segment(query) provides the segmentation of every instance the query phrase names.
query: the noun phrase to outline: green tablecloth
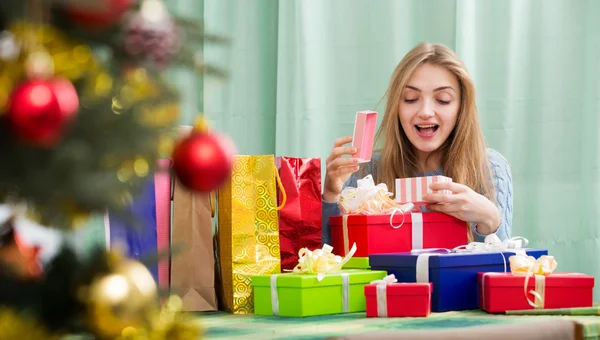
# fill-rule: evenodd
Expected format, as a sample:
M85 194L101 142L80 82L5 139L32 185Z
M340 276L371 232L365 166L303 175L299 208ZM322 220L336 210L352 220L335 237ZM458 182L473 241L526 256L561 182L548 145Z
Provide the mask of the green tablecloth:
M426 318L366 318L364 313L345 314L300 318L266 317L251 315L234 315L221 312L209 313L200 313L198 316L205 330L205 339L322 339L327 337L354 334L367 333L372 331L414 329L432 329L466 327L470 327L483 325L533 322L538 320L561 319L575 320L584 325L585 337L591 339L600 338L600 316L524 316L492 315L480 310L439 313L435 313Z

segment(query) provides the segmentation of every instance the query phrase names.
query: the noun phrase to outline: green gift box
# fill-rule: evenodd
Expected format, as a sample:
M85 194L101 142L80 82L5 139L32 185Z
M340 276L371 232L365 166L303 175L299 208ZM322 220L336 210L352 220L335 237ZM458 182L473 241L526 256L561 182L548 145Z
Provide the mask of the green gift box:
M345 313L366 312L366 305L363 287L373 281L382 279L387 275L387 271L376 271L357 269L346 269L338 272L325 275L320 282L316 275L291 273L253 276L252 283L254 294L254 313L258 315L300 317Z
M371 269L371 268L368 257L354 257L350 259L343 265L343 269Z

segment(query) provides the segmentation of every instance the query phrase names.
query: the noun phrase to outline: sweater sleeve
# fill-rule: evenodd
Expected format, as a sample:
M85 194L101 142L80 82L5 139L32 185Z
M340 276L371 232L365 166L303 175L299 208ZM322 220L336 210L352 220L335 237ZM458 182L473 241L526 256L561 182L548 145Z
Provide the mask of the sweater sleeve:
M501 214L501 223L495 234L503 241L510 238L512 233L513 203L513 189L512 176L509 163L500 153L492 149L488 149L488 160L490 165L496 191L497 204ZM473 231L476 242L483 242L487 235L480 234L475 227Z

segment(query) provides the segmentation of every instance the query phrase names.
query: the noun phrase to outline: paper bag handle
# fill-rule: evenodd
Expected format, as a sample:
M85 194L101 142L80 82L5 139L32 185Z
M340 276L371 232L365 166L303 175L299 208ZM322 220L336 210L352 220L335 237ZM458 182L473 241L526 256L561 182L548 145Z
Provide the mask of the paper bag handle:
M281 190L282 196L282 200L281 205L276 208L277 210L281 210L285 205L287 200L287 198L284 186L283 186L279 175L279 171L275 165L274 164L276 180L280 190Z
M209 196L209 202L211 210L211 217L214 217L215 215L215 200L216 192L214 191L210 191Z

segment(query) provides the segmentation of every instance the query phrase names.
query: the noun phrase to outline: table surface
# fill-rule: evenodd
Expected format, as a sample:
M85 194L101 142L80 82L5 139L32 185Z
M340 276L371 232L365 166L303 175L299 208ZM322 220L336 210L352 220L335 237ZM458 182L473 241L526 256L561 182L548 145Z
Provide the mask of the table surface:
M223 312L198 313L197 315L205 331L205 339L322 339L333 336L356 334L385 330L438 329L468 327L487 325L496 325L527 322L552 319L564 319L577 321L584 326L585 337L591 339L600 338L600 316L573 316L551 315L533 316L501 315L489 314L481 310L434 313L428 317L418 318L366 318L364 313L353 313L299 318L247 315L235 315Z

